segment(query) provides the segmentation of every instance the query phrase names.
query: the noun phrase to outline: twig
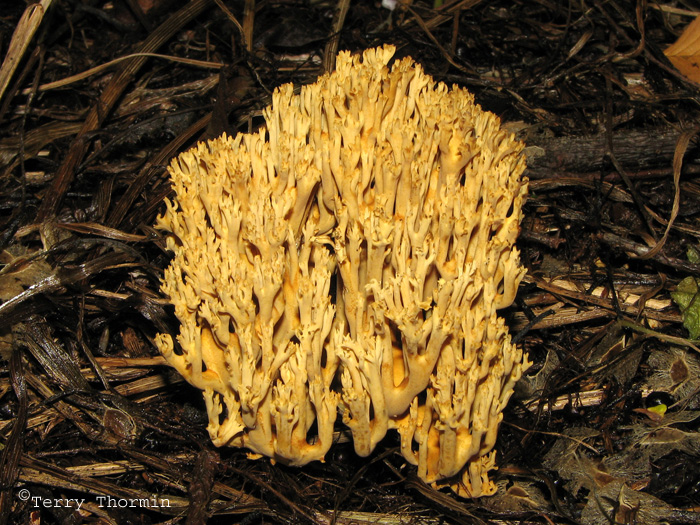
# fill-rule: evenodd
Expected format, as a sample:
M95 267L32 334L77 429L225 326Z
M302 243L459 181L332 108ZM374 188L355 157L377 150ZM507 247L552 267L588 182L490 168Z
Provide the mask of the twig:
M324 58L323 62L325 72L332 72L335 68L335 62L338 49L340 35L350 4L350 0L340 0L338 5L333 24L333 33L326 45L324 51Z

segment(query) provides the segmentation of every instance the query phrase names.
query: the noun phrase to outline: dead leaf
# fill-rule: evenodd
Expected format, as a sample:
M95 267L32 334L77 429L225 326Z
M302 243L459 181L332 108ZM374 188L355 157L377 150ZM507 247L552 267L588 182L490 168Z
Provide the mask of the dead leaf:
M533 510L541 512L545 512L550 509L550 505L542 492L536 483L528 481L511 481L503 479L497 482L498 492L492 497L483 502L491 510L495 512L524 512Z
M34 258L32 253L13 246L4 251L0 252L0 264L4 265L0 277L0 302L4 303L23 292L27 289L51 275L52 270L49 264L42 258ZM0 326L0 358L8 361L13 348L14 334L11 326Z
M688 79L696 84L700 84L700 17L696 17L686 28L677 41L666 49L664 53L674 66Z
M652 372L646 383L646 388L651 391L666 392L673 395L678 403L689 409L694 410L700 408L700 359L697 354L691 352L684 348L672 346L661 350L655 350L650 354L647 363Z
M584 525L607 525L611 523L622 524L639 524L652 525L672 522L677 523L697 523L697 514L691 511L687 511L675 508L652 495L632 489L620 480L616 481L596 490L589 496L586 506L583 510L580 521Z

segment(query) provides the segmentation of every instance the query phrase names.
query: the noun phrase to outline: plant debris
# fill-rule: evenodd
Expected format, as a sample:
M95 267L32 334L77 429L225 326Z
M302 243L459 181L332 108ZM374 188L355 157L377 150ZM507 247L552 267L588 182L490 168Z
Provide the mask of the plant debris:
M15 1L0 14L0 313L0 524L38 523L492 523L571 524L700 523L700 354L695 306L700 264L685 254L700 241L699 87L664 55L698 14L689 2L652 3L446 0L398 2L389 10L378 2L178 0L46 0L28 5ZM276 86L309 84L333 66L336 53L394 44L398 60L409 55L437 80L467 88L526 145L530 189L518 244L526 271L513 306L501 311L515 339L534 363L519 383L504 416L497 443L496 496L467 500L426 485L401 455L399 439L384 441L366 458L359 459L339 424L326 460L297 468L249 458L245 450L213 447L206 432L207 412L200 394L168 366L155 347L155 334L176 332L176 319L159 286L170 258L163 235L152 227L171 190L165 167L172 158L201 140L257 130Z

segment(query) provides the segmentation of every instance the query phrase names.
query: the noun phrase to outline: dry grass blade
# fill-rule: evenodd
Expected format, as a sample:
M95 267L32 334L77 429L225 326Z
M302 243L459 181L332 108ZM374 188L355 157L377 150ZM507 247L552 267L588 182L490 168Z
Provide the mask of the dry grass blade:
M350 4L350 0L340 0L337 5L333 23L333 31L324 49L324 57L323 62L325 71L330 72L335 69L335 61L338 49L340 33L344 25Z
M147 236L141 235L129 234L113 228L96 223L59 223L56 227L75 232L89 234L120 241L129 242L140 242L146 240Z
M462 11L465 11L473 8L480 4L483 0L456 0L458 1L446 2L436 10L436 14L429 20L425 22L425 27L431 29L437 28L441 25L457 15ZM410 19L405 21L406 25L412 21Z
M18 156L22 145L24 149L24 156L29 157L35 156L48 144L59 139L69 137L75 135L80 129L81 123L53 121L31 130L22 139L16 136L8 137L0 141L0 167L7 168L7 172L14 168L19 161Z
M652 258L658 254L663 248L667 240L672 227L678 215L680 207L680 179L683 163L683 159L686 153L691 140L696 136L699 130L695 129L686 131L679 137L674 156L673 163L674 196L670 218L667 223L665 231L662 238L645 254L640 257L644 259Z
M452 66L465 73L472 74L475 72L457 63L444 48L433 34L430 28L426 23L414 9L406 3L405 7L412 15L418 24L435 46L439 49L443 56Z
M237 19L233 14L223 2L222 0L215 0L217 5L224 13L227 17L234 25L238 31L240 35L243 42L245 48L249 49L248 39L246 32L243 27Z
M255 0L245 0L244 9L243 34L244 38L245 47L248 52L252 52L253 48L253 36L255 17L255 7L256 5Z
M0 457L0 486L2 491L0 495L0 524L4 525L8 520L12 506L13 493L12 488L19 475L18 468L22 453L23 436L27 421L28 397L21 354L14 352L10 360L10 371L13 389L19 401L19 409L11 432L6 442Z
M122 65L110 83L102 93L98 101L92 108L81 129L56 173L49 192L43 200L38 213L38 222L42 222L53 216L59 208L72 181L78 166L87 151L90 142L84 136L97 128L107 115L135 74L145 63L147 59L145 56L137 56ZM214 0L194 0L171 16L146 39L138 49L138 53L149 53L155 51L179 29L209 6Z
M174 140L152 156L152 160L140 171L137 177L129 186L126 192L119 200L112 210L106 221L107 225L115 228L120 225L135 200L143 191L155 174L162 174L164 170L160 167L176 154L179 149L196 134L200 132L207 126L211 119L210 112L189 127ZM143 210L146 215L152 215L161 203L170 190L167 186L151 200L149 209ZM140 222L140 218L132 213L130 226L134 226Z
M34 356L56 383L69 391L87 391L90 387L81 373L79 368L64 349L53 340L49 327L44 320L36 316L27 319L25 342Z
M408 523L418 523L426 525L438 525L440 520L435 518L416 516L407 513L406 515L398 515L387 513L353 512L339 512L328 512L327 515L332 517L332 521L324 514L319 513L315 516L320 523L332 523L336 525L404 525Z
M33 37L40 25L44 15L51 5L53 0L41 0L28 6L22 16L13 34L12 39L5 58L0 69L0 101L2 101L3 96L8 85L17 67L25 53Z
M123 253L107 253L84 263L70 268L61 269L30 286L25 290L0 305L0 318L8 315L17 307L24 302L33 297L40 294L45 294L57 290L63 286L67 286L81 280L107 269L126 264L127 265L131 264L131 257Z
M220 69L224 64L184 58L168 55L146 52L139 52L120 57L90 69L63 79L40 85L37 91L48 91L53 89L64 88L74 83L88 78L104 71L125 61L137 58L156 58L175 63L179 63L197 67L212 69Z
M622 249L631 254L642 259L651 250L649 247L621 237L612 233L603 233L600 237L601 241L613 247ZM657 253L651 258L662 264L667 265L678 270L690 273L700 273L700 265L692 263L682 259L667 256L662 253Z

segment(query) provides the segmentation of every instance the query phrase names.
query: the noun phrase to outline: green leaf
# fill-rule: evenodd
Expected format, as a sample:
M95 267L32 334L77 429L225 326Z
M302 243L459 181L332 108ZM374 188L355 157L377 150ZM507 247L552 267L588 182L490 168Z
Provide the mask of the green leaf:
M688 246L687 251L687 257L689 261L690 262L696 264L700 263L700 253L697 249L692 246Z
M697 278L687 277L679 283L676 291L671 293L672 298L680 308L683 318L683 325L689 331L690 339L696 339L700 338L700 284Z

